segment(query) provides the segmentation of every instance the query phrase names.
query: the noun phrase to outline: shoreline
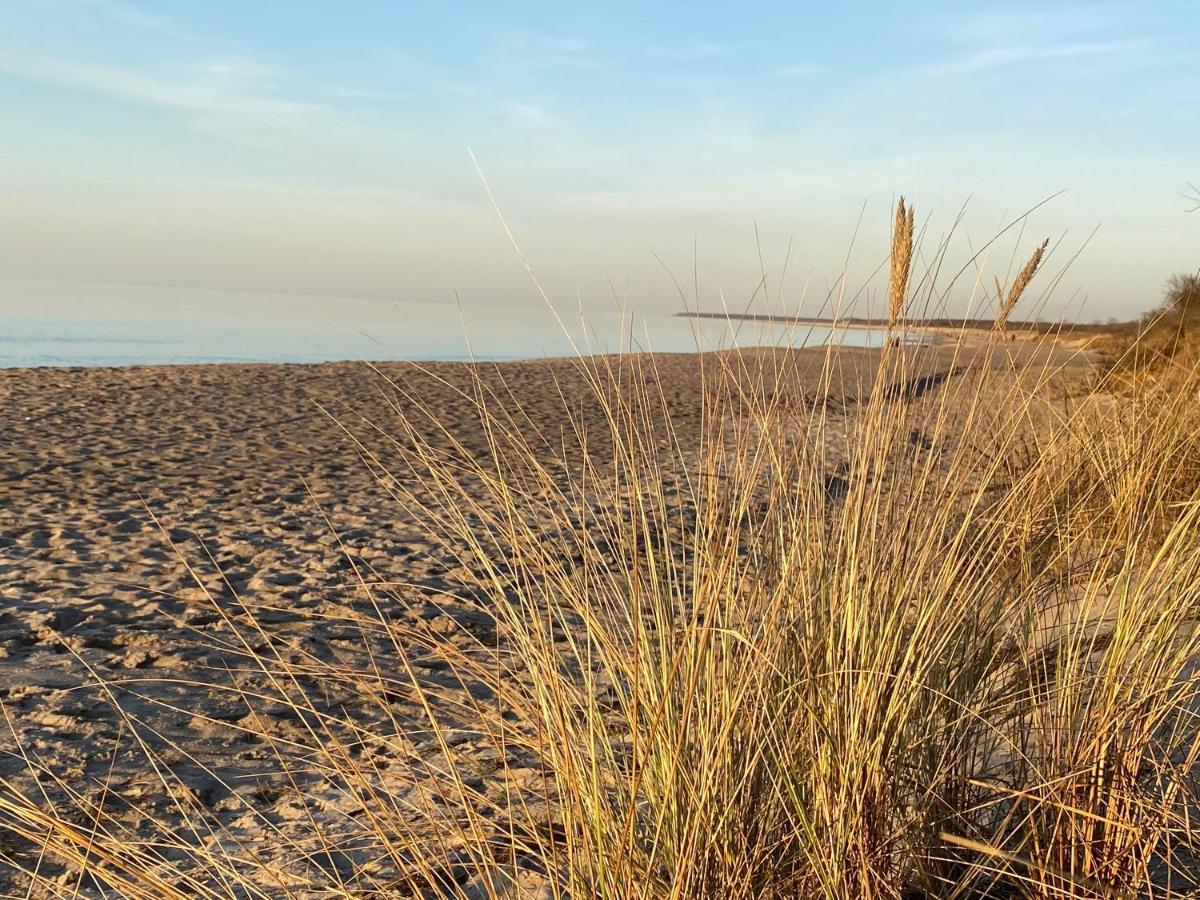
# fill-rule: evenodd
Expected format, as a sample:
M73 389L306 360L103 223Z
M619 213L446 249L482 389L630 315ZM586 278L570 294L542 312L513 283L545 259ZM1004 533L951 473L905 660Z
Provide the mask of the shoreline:
M555 365L592 359L611 359L629 357L673 357L677 358L727 353L736 350L754 352L768 350L804 353L815 352L826 353L829 343L815 343L810 345L783 346L767 344L747 344L739 347L681 350L656 350L652 348L618 352L604 352L533 357L519 356L468 358L342 358L323 360L194 360L90 364L74 363L39 365L6 365L0 362L0 380L10 373L57 372L68 373L99 371L118 372L152 370L219 369L253 368L258 369L282 368L301 369L324 367L365 366L371 368L398 366L425 368L448 366L478 367L483 366L535 366L543 364ZM878 346L846 345L839 348L839 352L878 351Z
M447 366L517 366L549 364L553 365L590 359L611 359L629 357L678 358L728 353L738 351L751 352L827 353L831 346L839 353L877 352L883 343L877 345L823 341L806 344L751 342L736 346L683 349L646 349L538 356L504 356L472 358L452 357L417 358L401 357L374 358L370 357L349 357L328 359L262 360L227 359L136 362L70 362L35 365L8 365L0 360L0 379L11 377L9 373L55 372L70 373L97 371L121 372L151 370L227 369L247 368L266 369L281 367L300 369L322 367L366 366L372 368L395 366L413 366L424 368ZM885 332L887 328L839 322L836 328L821 324L832 332L840 329ZM989 332L952 332L944 336L960 336L967 343ZM922 341L918 338L907 343L930 345L933 341Z
M832 331L851 330L887 332L890 326L887 320L861 317L830 318L753 313L719 313L696 311L684 311L674 314L677 318L818 327ZM1010 320L1006 327L1006 334L1024 338L1048 336L1060 339L1068 337L1097 337L1109 333L1121 326L1067 322L1053 323ZM898 327L904 331L917 331L949 336L984 336L992 333L995 328L995 320L981 319L928 318L903 320Z
M719 340L706 340L695 331L688 342L666 340L661 350L651 346L619 349L598 348L577 354L564 347L543 355L515 354L470 356L457 354L424 357L399 355L378 357L371 356L298 354L293 358L253 358L188 356L143 359L134 354L104 358L83 357L15 358L11 363L0 354L0 372L112 370L231 366L311 366L365 364L372 366L400 364L433 365L510 365L569 359L644 355L673 356L767 348L824 352L832 344L843 350L878 349L889 329L886 320L861 317L831 318L750 313L725 313L682 311L662 317L693 322L723 323L733 327L751 324L767 326L818 329L829 333L809 344L794 340L746 339L736 347L722 346ZM945 339L973 342L993 334L994 326L990 320L937 318L910 320L897 329L909 343L943 343ZM1088 324L1011 321L1006 331L1008 339L1048 338L1061 343L1086 342L1110 333L1121 326ZM878 342L860 341L843 337L849 331L879 336Z

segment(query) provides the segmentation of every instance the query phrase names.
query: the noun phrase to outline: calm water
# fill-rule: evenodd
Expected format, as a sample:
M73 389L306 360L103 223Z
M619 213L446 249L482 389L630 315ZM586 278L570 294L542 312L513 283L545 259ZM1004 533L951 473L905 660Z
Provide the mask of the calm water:
M74 284L0 279L0 367L59 366L106 366L224 362L306 362L371 359L453 360L462 359L515 359L630 350L685 351L760 344L821 345L831 339L828 329L788 330L782 327L692 320L662 314L622 316L609 310L563 311L561 325L546 307L467 306L461 310L449 304L316 297L106 284ZM850 331L837 333L839 342L864 346L877 343L879 335Z

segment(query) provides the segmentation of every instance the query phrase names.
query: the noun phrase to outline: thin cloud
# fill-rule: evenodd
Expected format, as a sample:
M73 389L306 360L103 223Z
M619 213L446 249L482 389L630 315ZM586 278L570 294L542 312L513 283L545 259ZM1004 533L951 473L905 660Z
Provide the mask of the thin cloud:
M281 78L281 74L275 67L250 58L238 56L230 56L204 60L197 65L198 71L207 76L236 84L262 83L264 84L278 82Z
M188 128L255 151L289 159L304 166L323 168L342 165L345 159L353 158L359 174L375 169L381 176L387 168L377 161L380 136L320 104L284 98L257 91L253 85L203 74L203 66L190 77L155 77L107 65L100 65L53 57L22 56L0 51L0 75L165 111Z
M544 107L536 104L519 102L509 104L504 111L503 117L507 125L544 130L558 129L563 123L560 117Z
M545 49L550 52L566 55L581 55L589 52L589 44L582 39L569 37L565 38L545 36L538 36L533 39Z
M386 49L383 59L394 72L389 81L401 88L414 87L458 98L478 98L484 94L479 83L450 75L447 70L406 50L393 47ZM402 91L392 88L381 90L374 86L367 89L339 87L329 89L331 93L347 92L347 96L357 95L362 99L368 90L378 98L386 97L393 100L402 95Z
M277 123L306 121L322 109L318 105L272 97L243 90L240 79L199 77L194 80L176 80L153 78L112 66L93 64L55 57L29 56L0 52L0 71L10 76L47 85L103 95L114 99L162 108L189 116L236 120L240 122Z
M587 41L577 38L525 33L520 33L509 38L500 49L500 56L509 66L518 62L523 66L535 68L565 67L570 68L593 68L600 65L600 61Z
M966 74L1013 66L1019 64L1102 56L1111 56L1137 53L1146 49L1149 45L1145 39L1063 43L1045 46L1014 45L987 47L927 67L927 71L939 74L959 73Z
M680 63L694 63L726 59L745 49L744 45L706 41L699 41L685 44L652 47L646 52L651 59Z
M1076 4L1045 5L1030 9L999 8L964 14L952 19L940 28L951 40L959 44L1003 46L1014 45L1034 34L1049 43L1090 40L1131 27L1128 8L1090 3L1085 6Z
M820 64L809 62L803 62L779 66L770 73L772 78L802 80L821 76L827 72L826 67Z
M150 13L139 7L121 0L67 0L67 5L88 9L116 24L186 43L193 43L194 39L191 34L175 25L172 21L160 15Z

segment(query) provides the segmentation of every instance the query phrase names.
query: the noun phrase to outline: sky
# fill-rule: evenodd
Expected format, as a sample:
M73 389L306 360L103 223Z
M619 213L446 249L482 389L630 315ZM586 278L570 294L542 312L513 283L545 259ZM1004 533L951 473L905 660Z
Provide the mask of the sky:
M1043 287L1073 258L1045 305L1046 314L1090 321L1132 315L1156 303L1167 275L1200 266L1200 213L1186 215L1188 181L1200 182L1200 20L1193 2L1045 3L570 3L227 2L136 2L132 0L0 0L0 278L158 285L270 293L519 306L541 302L494 210L470 150L513 234L555 302L673 312L681 303L673 278L701 308L743 307L755 297L816 313L848 263L848 294L873 302L871 273L886 254L892 203L902 194L915 203L928 261L949 232L949 270L968 272L946 301L953 310L978 301L972 257L1003 226L1052 196L980 257L989 281L1046 236L1056 244Z

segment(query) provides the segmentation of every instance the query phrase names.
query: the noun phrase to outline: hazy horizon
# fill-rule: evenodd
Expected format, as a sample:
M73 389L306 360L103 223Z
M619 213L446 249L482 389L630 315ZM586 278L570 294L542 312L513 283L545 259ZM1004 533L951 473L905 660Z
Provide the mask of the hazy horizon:
M469 4L401 9L389 4L217 3L159 6L125 0L0 0L7 27L0 39L0 118L6 137L0 176L0 277L54 283L101 283L526 308L541 304L493 211L466 149L473 149L508 220L557 304L611 310L615 297L646 314L669 314L681 306L670 271L703 308L741 307L764 280L770 303L817 314L853 241L848 291L856 293L886 253L891 204L900 193L914 201L931 251L965 206L948 269L957 269L1002 222L1062 191L997 246L988 268L1003 278L1012 253L1023 254L1042 236L1060 240L1039 288L1099 229L1042 312L1053 319L1128 318L1156 303L1168 275L1193 268L1200 215L1184 215L1186 183L1200 177L1193 146L1200 88L1193 48L1200 33L1186 3L995 4L966 11L947 3L859 5L853 12L769 3L735 13L714 5L619 5L596 9ZM974 269L950 298L950 312L964 312ZM22 309L24 298L0 289L0 311Z

